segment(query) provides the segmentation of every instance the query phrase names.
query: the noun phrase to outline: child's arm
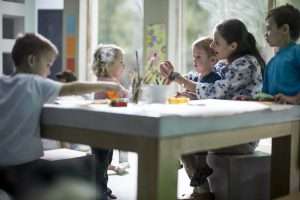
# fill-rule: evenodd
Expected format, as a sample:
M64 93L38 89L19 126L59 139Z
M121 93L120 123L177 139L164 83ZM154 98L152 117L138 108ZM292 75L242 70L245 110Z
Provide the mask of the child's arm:
M162 75L170 81L174 81L178 83L179 84L183 84L186 89L192 91L190 92L195 92L196 88L196 83L192 81L188 80L180 74L178 72L174 72L174 68L173 64L169 61L166 61L160 64L160 71Z
M196 84L197 86L196 82L194 82L183 77L182 75L178 74L177 75L174 80L177 83L184 86L184 88L194 93L196 92Z
M60 91L59 96L75 95L79 95L87 93L103 91L108 90L122 91L126 90L119 84L114 82L101 82L93 83L78 82L74 82L70 83L64 83Z
M281 94L281 93L274 96L274 101L281 104L300 104L300 91L297 95L293 96L289 96Z

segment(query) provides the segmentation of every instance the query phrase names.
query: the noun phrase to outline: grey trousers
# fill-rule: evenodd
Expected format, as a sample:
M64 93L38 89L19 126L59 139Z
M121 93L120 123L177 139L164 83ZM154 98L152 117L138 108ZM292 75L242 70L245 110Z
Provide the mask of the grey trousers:
M181 160L186 171L190 179L197 173L195 172L199 172L208 166L207 161L207 154L210 153L218 154L223 155L235 155L250 154L254 152L258 144L258 141L254 142L238 145L235 146L218 149L206 152L199 152L190 154L186 154L181 156Z

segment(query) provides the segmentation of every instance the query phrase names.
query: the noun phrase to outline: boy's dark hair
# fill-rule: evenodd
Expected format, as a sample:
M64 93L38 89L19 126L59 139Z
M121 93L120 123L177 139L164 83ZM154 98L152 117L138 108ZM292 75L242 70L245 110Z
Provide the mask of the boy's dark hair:
M281 27L282 25L287 24L289 27L290 31L290 35L291 39L295 41L299 38L300 34L300 11L296 8L289 4L285 4L287 5L280 6L272 9L268 12L266 19L268 19L272 17L277 25L277 27Z
M64 80L66 82L72 82L77 81L77 77L75 76L73 72L69 71L64 71L60 72L55 75L58 80Z
M46 38L39 34L33 33L24 33L26 34L19 35L17 38L12 50L12 58L14 63L17 68L23 67L23 65L27 63L27 60L29 55L33 55L38 57L44 53L53 51L57 56L58 52L58 51L54 44Z
M228 19L230 20L226 20L221 23L217 25L216 29L221 35L228 44L230 44L234 42L236 42L238 46L237 47L236 51L231 54L228 59L229 62L232 62L234 60L247 54L252 55L258 60L259 64L263 67L265 66L265 62L261 56L257 48L256 43L255 37L249 32L248 31L244 23L241 21L237 19Z

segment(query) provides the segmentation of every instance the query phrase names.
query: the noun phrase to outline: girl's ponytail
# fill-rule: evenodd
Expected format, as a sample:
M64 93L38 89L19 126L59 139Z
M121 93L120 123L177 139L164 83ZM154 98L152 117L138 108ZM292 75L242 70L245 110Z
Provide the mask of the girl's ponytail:
M254 56L255 56L262 68L262 72L263 74L263 69L265 65L265 62L260 53L258 49L257 50L256 42L255 38L252 33L248 32L247 37L247 41L248 45L247 45L249 53Z

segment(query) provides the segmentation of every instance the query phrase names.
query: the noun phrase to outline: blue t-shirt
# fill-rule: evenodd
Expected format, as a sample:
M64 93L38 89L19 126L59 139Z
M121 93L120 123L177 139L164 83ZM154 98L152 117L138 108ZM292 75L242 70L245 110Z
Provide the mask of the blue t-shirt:
M206 75L207 76L201 77L201 75L200 74L194 71L189 72L186 76L185 74L185 78L194 82L209 83L214 83L216 81L221 79L221 76L217 73L213 71Z
M200 81L200 82L205 83L214 83L216 81L221 79L221 77L215 72L210 72L209 74L203 77Z
M293 96L300 92L300 45L298 45L294 42L291 42L287 47L279 49L275 56L270 60L266 67L264 75L263 86L263 92L273 95L280 93L282 93L286 95Z
M43 104L53 101L58 96L62 86L62 84L36 75L19 73L13 76L0 76L0 112L1 110L0 119L0 167L5 166L18 165L39 159L43 154L42 144L40 134L40 115L42 110Z

